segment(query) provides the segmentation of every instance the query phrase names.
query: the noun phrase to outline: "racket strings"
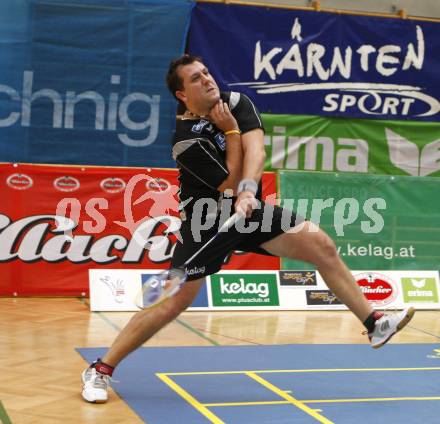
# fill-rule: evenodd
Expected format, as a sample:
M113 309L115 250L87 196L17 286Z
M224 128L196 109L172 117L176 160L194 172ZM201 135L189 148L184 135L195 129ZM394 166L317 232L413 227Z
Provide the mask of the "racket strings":
M176 269L172 269L151 277L145 283L143 289L143 307L146 307L157 304L176 293L185 280L186 274L184 270Z

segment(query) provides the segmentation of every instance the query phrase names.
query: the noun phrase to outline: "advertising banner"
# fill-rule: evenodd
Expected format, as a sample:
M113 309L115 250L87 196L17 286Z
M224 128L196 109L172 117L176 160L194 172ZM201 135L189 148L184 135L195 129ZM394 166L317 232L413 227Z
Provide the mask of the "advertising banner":
M280 171L280 186L281 196L284 206L313 221L326 231L335 242L339 253L351 269L402 270L440 270L440 210L439 183L436 178L425 177L364 175L331 173L316 173ZM310 265L292 260L282 259L282 269L311 269Z
M272 271L250 270L225 270L206 278L205 284L188 310L347 310L346 306L329 290L320 274L315 271L293 270ZM420 309L440 309L439 292L439 271L409 271L351 271L369 303L376 309L403 309L410 306ZM90 307L92 311L136 311L143 305L139 305L138 293L147 279L154 274L155 270L134 270L90 269Z
M374 309L403 309L409 306L413 306L417 309L440 309L439 294L439 271L351 271L366 298ZM319 273L314 271L279 271L285 275L303 273L313 273L314 279L290 285L280 284L279 294L283 305L290 305L290 309L309 310L347 310L346 306L330 291Z
M440 121L440 112L438 74L440 67L440 54L439 23L412 20L348 15L253 6L220 4L198 3L193 11L189 36L189 51L202 57L214 76L224 89L243 92L253 99L261 112L279 114L324 115L351 117Z
M87 295L89 286L88 269L163 269L169 266L181 221L178 209L178 171L151 168L137 169L102 167L46 166L10 164L2 164L0 168L0 195L3 201L0 207L0 295ZM238 252L225 259L225 269L279 269L280 259L273 257ZM276 197L276 177L272 172L263 175L263 196ZM113 281L116 292L118 288L117 278Z
M365 174L384 174L440 177L440 123L407 121L396 121L334 118L314 116L282 115L263 114L263 122L266 130L265 143L267 155L265 170L277 170L281 169L292 170L347 172Z
M166 88L165 78L169 62L182 53L193 2L188 1L170 0L86 0L37 0L25 1L5 0L0 3L1 26L0 65L0 160L7 162L143 166L174 167L171 157L170 139L175 126L176 102Z

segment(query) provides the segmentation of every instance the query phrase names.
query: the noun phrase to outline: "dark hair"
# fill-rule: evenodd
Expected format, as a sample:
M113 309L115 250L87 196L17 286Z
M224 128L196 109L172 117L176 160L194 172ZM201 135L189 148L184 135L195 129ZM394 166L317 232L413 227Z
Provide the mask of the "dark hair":
M180 101L176 96L175 92L183 89L183 82L178 74L177 70L179 66L192 64L192 63L197 61L203 63L202 59L200 57L187 54L185 54L170 63L166 79L167 84L168 88L172 94L176 99Z

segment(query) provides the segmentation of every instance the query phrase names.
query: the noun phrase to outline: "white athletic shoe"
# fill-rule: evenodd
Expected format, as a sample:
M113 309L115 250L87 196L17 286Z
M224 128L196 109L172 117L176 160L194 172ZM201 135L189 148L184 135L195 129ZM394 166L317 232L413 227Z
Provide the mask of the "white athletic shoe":
M392 313L394 314L385 315L378 319L375 323L375 327L373 332L368 334L372 347L376 349L379 348L389 341L393 335L404 328L409 322L412 318L415 312L414 308L410 307L400 312Z
M99 403L103 403L107 402L108 398L108 389L110 378L109 376L100 373L96 371L95 367L90 366L90 367L83 371L82 376L83 386L82 393L82 397L88 402Z

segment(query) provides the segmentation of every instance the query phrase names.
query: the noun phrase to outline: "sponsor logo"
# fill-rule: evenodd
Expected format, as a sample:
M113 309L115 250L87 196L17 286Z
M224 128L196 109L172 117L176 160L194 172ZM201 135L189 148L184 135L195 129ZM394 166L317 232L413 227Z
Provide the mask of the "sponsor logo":
M224 151L226 149L225 140L225 135L222 133L218 133L214 138L217 144L220 148L220 149Z
M205 273L205 271L206 267L204 266L202 267L194 267L190 269L187 270L188 277L189 276L191 276Z
M211 276L211 289L213 302L213 306L237 307L246 306L278 306L279 302L276 273L270 274L218 274Z
M211 123L207 126L206 126L205 130L210 134L213 134L215 132L214 127Z
M294 136L290 136L286 135L286 126L279 125L273 127L273 135L265 135L265 145L271 145L271 150L270 163L272 168L277 169L287 168L288 169L298 169L332 171L351 172L364 173L368 172L368 156L369 146L366 140L358 139L342 138L335 141L330 137Z
M265 46L264 41L256 40L252 65L254 75L246 77L246 82L231 83L234 87L242 85L255 90L260 95L282 95L285 100L287 92L299 96L305 93L313 93L321 98L321 111L331 113L357 112L367 117L378 117L388 115L399 117L426 117L436 115L440 110L440 102L435 98L423 92L423 86L401 84L369 82L365 80L372 77L376 81L378 77L383 81L391 77L403 74L409 70L421 71L424 65L426 48L422 26L415 25L412 42L402 45L392 44L374 47L368 44L352 46L346 44L338 46L319 44L317 37L303 36L303 29L299 18L296 17L290 30L286 29L286 40L290 35L291 43L277 46L272 43ZM365 74L364 82L352 82L355 72Z
M340 305L343 303L329 290L306 290L306 297L307 305Z
M63 176L54 180L53 184L56 189L60 191L67 192L71 192L76 190L80 187L80 183L79 180L71 176Z
M209 121L201 119L197 124L193 125L191 131L195 133L200 134L205 126L210 123L209 122Z
M89 124L77 118L84 106L82 100L86 99L97 103L96 112L92 119L94 130L99 131L108 131L116 134L120 142L131 147L137 147L148 146L156 140L159 130L160 102L160 95L149 96L141 92L132 92L123 97L119 93L124 91L121 87L125 87L120 75L111 75L105 94L90 90L79 93L68 87L65 92L59 92L51 88L35 88L34 71L27 70L23 72L22 87L15 88L4 84L0 84L0 96L7 96L14 101L9 103L21 102L18 111L13 111L5 118L0 119L0 127L9 127L17 124L23 127L30 127L32 115L39 113L38 106L34 107L34 101L43 97L53 104L52 108L48 107L43 111L52 118L51 126L55 129L63 128L71 130L75 128L75 124L82 128ZM133 116L133 103L142 103L146 105L145 110L150 111L140 119L137 115ZM121 131L121 127L132 132L136 132L137 137L131 138L127 131ZM139 134L147 135L143 138L139 138Z
M290 135L291 127L284 125L274 125L264 137L265 146L270 146L269 154L270 166L275 169L297 169L367 173L369 169L369 151L370 147L368 141L363 139L337 138L326 136L313 137L305 134L301 136ZM393 166L412 176L427 176L440 172L440 163L436 158L440 156L440 139L428 143L420 147L414 142L385 126L384 131L389 154L389 159Z
M397 291L396 284L391 279L384 275L376 273L371 272L367 273L362 273L353 276L360 287L364 295L371 304L375 306L383 306L388 304L395 300L397 296Z
M108 193L118 193L124 190L126 186L125 182L120 178L109 177L101 181L100 185L101 189Z
M316 271L279 271L280 281L280 286L316 286L317 284L316 275Z
M161 275L153 274L141 274L141 281L144 290L144 286L147 282L149 287L146 293L143 289L143 293L142 306L144 303L144 298L147 302L147 304L151 304L155 302L159 299L162 294L164 285L165 285L165 281L159 277Z
M125 284L123 280L119 279L114 280L109 276L107 275L102 278L99 279L103 285L104 284L107 287L116 303L122 303L124 302L125 294Z
M440 359L440 349L434 349L433 352L433 354L429 355L427 355L427 358L434 359Z
M66 261L77 264L91 262L99 264L107 264L117 262L132 264L141 263L147 254L149 261L159 264L163 263L171 259L173 243L169 235L178 233L181 225L180 219L169 215L157 216L153 219L146 220L136 228L131 237L128 239L120 234L104 233L101 238L90 235L75 235L74 231L78 225L73 219L64 216L52 215L35 215L26 217L14 222L6 215L0 213L0 262L7 262L18 260L31 263L41 261L52 263ZM69 240L66 240L66 234L72 234ZM142 243L137 242L142 239Z
M150 190L159 192L163 192L168 190L171 186L171 183L166 180L162 178L149 178L146 184L146 187Z
M387 128L385 130L391 164L408 174L414 176L426 176L434 173L440 171L440 163L438 159L440 155L440 139L427 144L420 149L415 143L394 132Z
M403 293L404 303L420 303L429 302L435 303L439 302L438 290L435 278L428 278L425 277L421 278L402 278L401 280Z
M206 283L206 279L203 279L202 287L200 289L196 297L191 304L190 307L201 308L206 308L210 306L209 304L208 297L208 288Z
M25 174L16 173L9 176L6 181L7 185L12 188L18 190L25 190L31 188L33 185L33 181L31 177Z

